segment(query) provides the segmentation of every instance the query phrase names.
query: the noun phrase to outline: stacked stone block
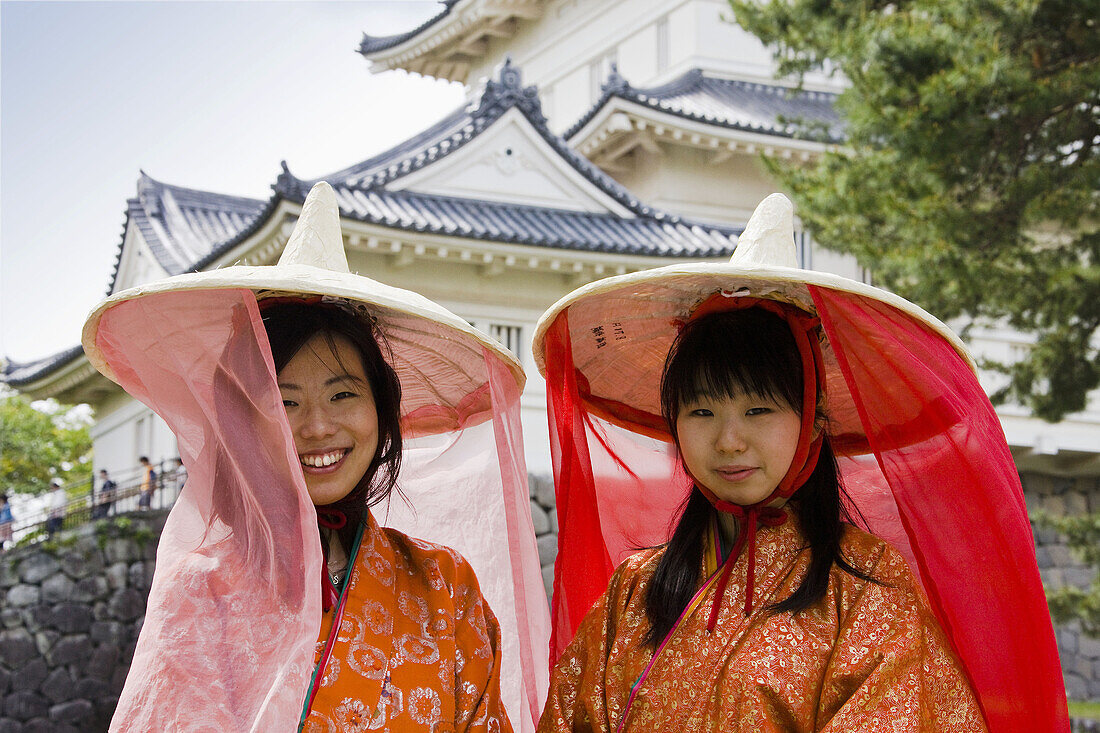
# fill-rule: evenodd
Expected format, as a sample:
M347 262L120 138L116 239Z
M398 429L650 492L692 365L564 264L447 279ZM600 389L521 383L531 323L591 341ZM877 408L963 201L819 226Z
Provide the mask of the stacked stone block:
M528 476L531 511L545 590L548 599L552 596L554 565L557 554L557 536L558 528L554 486L552 477L548 475L533 475Z
M106 730L124 681L144 613L151 580L156 542L164 517L159 513L132 520L131 528L145 526L144 532L121 531L112 524L92 523L62 537L58 542L7 551L0 556L0 727L0 733L61 733Z
M1024 473L1022 478L1027 506L1030 512L1041 512L1054 517L1078 516L1083 514L1100 512L1100 478L1066 478L1047 475ZM1077 622L1055 628L1068 698L1074 700L1100 700L1100 640L1083 634ZM1050 588L1058 588L1070 585L1085 589L1096 577L1096 569L1083 564L1057 532L1040 524L1033 523L1036 543L1036 558L1044 585Z

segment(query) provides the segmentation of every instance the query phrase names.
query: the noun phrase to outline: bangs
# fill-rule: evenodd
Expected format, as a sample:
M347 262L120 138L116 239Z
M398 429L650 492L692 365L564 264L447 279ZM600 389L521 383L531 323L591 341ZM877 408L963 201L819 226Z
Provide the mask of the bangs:
M784 319L761 309L751 308L746 310L711 314L686 324L671 348L665 365L661 387L662 412L673 434L677 415L682 405L701 397L730 398L745 394L765 398L790 407L800 414L802 407L802 361L795 341Z

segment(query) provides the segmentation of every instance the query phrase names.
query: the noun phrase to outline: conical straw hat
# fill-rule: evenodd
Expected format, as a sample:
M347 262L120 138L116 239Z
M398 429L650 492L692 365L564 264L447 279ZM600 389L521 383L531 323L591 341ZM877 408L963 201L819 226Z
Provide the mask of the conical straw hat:
M546 333L562 314L567 314L573 361L586 410L633 431L668 439L660 414L659 385L665 358L681 324L703 300L721 291L731 297L752 297L785 302L817 316L811 289L815 287L877 302L916 321L943 338L974 368L962 342L946 325L916 305L892 293L841 276L798 268L794 240L792 202L781 194L772 194L763 200L752 215L728 264L699 263L675 265L598 280L569 293L542 315L536 328L532 346L537 367L546 375ZM859 445L866 443L855 405L827 338L821 330L822 348L826 369L827 407L834 432Z
M394 367L402 383L402 414L438 411L457 414L470 410L470 397L485 384L484 350L505 364L521 390L526 380L521 364L509 351L450 311L415 292L390 286L350 272L343 246L336 195L329 183L319 182L311 190L283 253L275 266L231 266L212 271L182 274L128 289L105 299L90 312L83 330L82 343L89 361L107 377L118 382L96 339L104 313L126 302L168 293L222 289L250 289L260 301L272 297L319 296L366 312L375 320L392 353ZM425 421L417 433L433 432Z

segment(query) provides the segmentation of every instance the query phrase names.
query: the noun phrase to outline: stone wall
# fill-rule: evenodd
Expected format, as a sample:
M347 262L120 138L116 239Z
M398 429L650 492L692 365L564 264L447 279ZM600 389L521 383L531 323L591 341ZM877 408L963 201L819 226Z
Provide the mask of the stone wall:
M1025 473L1021 476L1029 512L1041 511L1056 517L1079 515L1088 512L1100 512L1100 478L1060 478L1047 475ZM1074 700L1100 700L1100 640L1084 635L1077 623L1056 627L1059 651L1068 698ZM1064 538L1052 529L1033 523L1035 535L1037 560L1044 585L1055 589L1069 584L1086 589L1096 578L1096 569L1085 566L1070 550Z
M164 519L164 512L152 512L130 518L88 524L52 542L0 553L0 558L0 733L105 731L122 687L140 627L152 575L156 544Z
M551 476L529 475L530 503L544 585L548 600L552 594L554 567L557 551L557 515L553 480Z

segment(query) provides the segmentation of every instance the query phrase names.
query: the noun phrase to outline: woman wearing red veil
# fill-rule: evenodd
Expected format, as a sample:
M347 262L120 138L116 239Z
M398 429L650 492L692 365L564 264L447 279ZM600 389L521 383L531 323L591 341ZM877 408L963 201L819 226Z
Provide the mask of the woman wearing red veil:
M673 266L598 281L565 297L542 317L535 338L536 360L547 375L560 530L555 582L553 655L558 657L539 731L1067 731L1065 692L1018 478L997 419L960 341L946 326L906 300L863 284L794 267L792 206L774 194L754 212L730 264Z

